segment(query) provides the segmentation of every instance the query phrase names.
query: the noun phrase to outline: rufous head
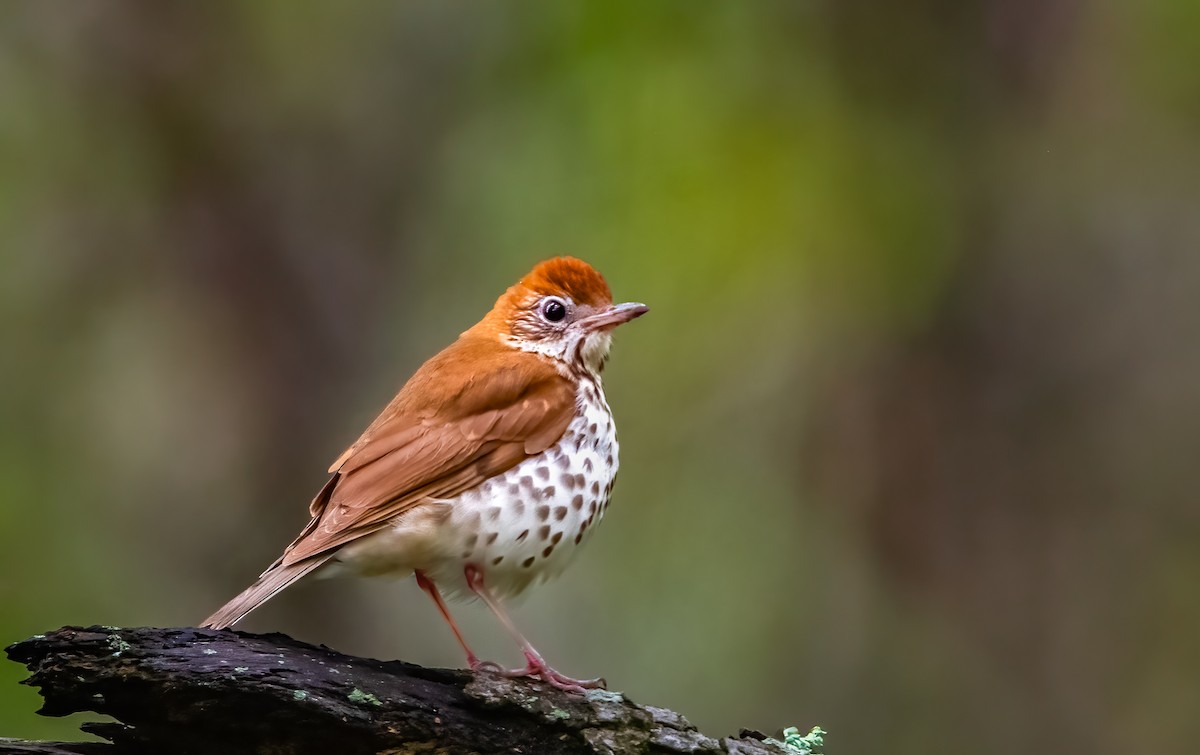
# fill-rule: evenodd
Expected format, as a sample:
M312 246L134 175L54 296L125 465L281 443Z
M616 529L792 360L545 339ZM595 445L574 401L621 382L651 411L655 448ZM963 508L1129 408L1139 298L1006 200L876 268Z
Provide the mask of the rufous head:
M612 329L647 312L649 308L640 303L613 304L609 286L600 273L583 261L572 257L556 257L540 263L500 297L484 322L491 326L505 343L521 350L538 353L554 359L566 366L599 374L608 355Z

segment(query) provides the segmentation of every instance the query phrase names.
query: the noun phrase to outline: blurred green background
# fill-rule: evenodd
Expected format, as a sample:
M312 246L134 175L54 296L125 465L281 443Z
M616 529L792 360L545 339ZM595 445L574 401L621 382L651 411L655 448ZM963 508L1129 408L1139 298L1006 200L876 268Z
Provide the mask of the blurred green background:
M6 2L0 10L0 643L67 624L192 625L248 583L299 530L326 468L420 363L469 326L537 259L569 251L604 271L618 299L647 301L653 313L619 332L606 384L622 438L623 470L604 529L562 579L530 595L515 612L530 637L563 672L604 677L638 701L677 708L712 735L822 724L835 753L1191 752L1200 737L1200 211L1200 4L1187 0L1128 3L1057 0L715 2ZM361 654L458 667L459 651L425 596L410 582L329 581L296 586L244 623ZM78 722L41 719L21 666L0 662L0 735L69 738ZM515 664L518 654L481 606L459 607L463 627L485 655Z

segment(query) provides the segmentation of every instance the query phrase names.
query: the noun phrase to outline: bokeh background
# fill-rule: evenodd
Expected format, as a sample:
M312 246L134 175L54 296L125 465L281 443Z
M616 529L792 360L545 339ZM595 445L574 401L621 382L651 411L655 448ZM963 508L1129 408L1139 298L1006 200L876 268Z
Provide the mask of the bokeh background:
M571 571L518 606L518 621L566 673L603 675L638 701L677 708L712 735L822 724L834 753L1191 752L1200 738L1200 51L1200 5L1193 1L971 0L750 2L129 2L0 4L0 640L6 643L64 624L192 625L250 581L298 531L325 469L417 366L476 320L537 259L570 251L602 269L619 298L647 301L653 313L619 332L606 384L622 435L623 466L610 517ZM244 622L359 654L461 666L455 642L412 581L302 583ZM21 666L0 662L0 735L72 738L77 722L40 719ZM520 660L483 608L458 608L467 633L492 658Z

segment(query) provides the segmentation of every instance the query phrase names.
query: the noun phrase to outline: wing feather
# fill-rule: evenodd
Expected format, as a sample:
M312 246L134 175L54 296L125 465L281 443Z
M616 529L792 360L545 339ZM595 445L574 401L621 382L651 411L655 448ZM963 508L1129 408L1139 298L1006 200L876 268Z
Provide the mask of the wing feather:
M426 500L452 498L553 445L565 431L576 411L576 387L550 364L498 343L463 338L425 364L359 439L335 462L334 476L309 507L313 519L280 559L285 566L321 555L383 527L397 515ZM462 360L468 360L477 368L468 373L461 368Z

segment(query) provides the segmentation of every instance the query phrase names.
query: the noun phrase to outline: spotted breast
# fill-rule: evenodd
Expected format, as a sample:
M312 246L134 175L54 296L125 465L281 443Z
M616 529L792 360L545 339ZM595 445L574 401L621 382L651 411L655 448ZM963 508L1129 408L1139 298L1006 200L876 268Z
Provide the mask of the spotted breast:
M556 577L568 566L607 510L619 462L614 421L597 375L585 375L578 382L577 411L560 440L551 447L457 497L416 508L397 518L391 526L343 549L336 560L361 575L404 574L419 570L450 596L467 597L472 595L463 573L468 564L481 572L497 597L513 597L537 582Z

